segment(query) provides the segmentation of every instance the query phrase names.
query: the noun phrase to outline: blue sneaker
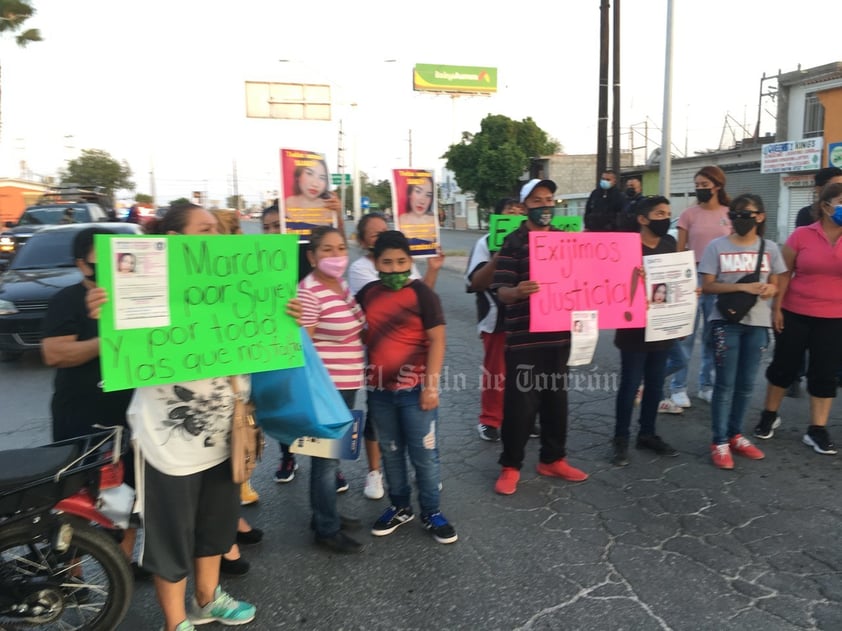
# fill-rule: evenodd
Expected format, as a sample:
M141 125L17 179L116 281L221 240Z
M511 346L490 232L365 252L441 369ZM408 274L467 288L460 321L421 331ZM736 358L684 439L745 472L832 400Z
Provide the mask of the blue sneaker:
M199 606L194 596L188 618L193 625L200 625L212 622L218 622L224 625L232 626L246 624L255 619L256 608L252 605L242 601L238 601L221 589L221 586L217 586L214 595L214 600L203 607Z
M429 531L437 542L444 544L448 544L457 541L458 537L454 528L447 520L440 511L422 517L422 521L425 529Z
M414 517L411 507L406 507L398 509L394 506L390 506L374 524L371 531L374 536L384 536L390 534L399 527L411 521Z

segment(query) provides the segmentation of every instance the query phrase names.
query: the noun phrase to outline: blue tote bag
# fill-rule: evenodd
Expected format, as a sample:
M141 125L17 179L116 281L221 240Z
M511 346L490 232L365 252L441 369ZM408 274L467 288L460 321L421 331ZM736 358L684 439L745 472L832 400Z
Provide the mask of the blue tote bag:
M352 423L352 414L341 397L306 331L302 329L300 333L305 364L300 367L251 374L251 395L255 408L255 418L266 434L281 443L290 444L302 436L333 439L342 437Z

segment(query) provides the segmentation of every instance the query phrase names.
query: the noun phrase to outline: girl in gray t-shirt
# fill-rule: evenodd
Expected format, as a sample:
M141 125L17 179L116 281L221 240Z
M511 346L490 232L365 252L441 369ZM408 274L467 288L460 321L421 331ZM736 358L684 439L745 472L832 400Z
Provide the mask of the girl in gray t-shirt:
M742 435L742 427L745 414L753 392L762 349L768 342L768 329L771 325L770 301L777 293L778 276L787 271L779 249L773 241L765 240L759 282L737 283L740 278L755 271L766 218L764 205L760 197L745 193L731 202L729 214L734 233L714 240L705 249L698 269L702 277L702 293L715 295L736 292L744 292L757 296L757 302L739 322L729 322L715 307L710 316L716 375L711 406L713 436L711 454L714 465L723 469L733 469L733 453L752 459L762 459L765 455Z

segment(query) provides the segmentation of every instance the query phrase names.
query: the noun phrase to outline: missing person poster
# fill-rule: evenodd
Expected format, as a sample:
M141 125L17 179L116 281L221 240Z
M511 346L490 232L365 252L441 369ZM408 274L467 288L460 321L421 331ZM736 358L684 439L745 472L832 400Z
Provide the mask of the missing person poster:
M693 251L684 251L643 257L645 276L645 287L648 303L645 332L645 342L673 339L691 335L693 331L698 301L697 292L697 276Z
M417 169L394 169L392 181L392 195L394 210L395 229L400 230L408 239L413 257L427 257L437 255L440 248L440 235L437 208L437 195L432 171Z
M301 242L308 242L313 229L321 225L338 226L337 216L341 210L340 203L336 195L330 192L330 174L323 154L304 150L281 149L281 192L280 201L281 231L286 234L299 235Z

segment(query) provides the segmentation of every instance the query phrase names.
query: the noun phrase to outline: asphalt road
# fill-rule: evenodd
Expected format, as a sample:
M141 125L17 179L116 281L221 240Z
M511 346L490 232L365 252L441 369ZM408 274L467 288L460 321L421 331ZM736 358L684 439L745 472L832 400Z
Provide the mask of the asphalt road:
M437 283L448 321L447 365L439 428L443 484L442 509L459 531L459 542L447 546L435 543L416 521L381 539L359 531L366 551L355 556L336 556L313 546L309 529L308 462L305 457L293 483L279 486L272 481L277 452L272 444L252 480L262 500L242 513L267 533L263 543L243 552L253 567L246 577L222 581L227 590L258 605L257 619L247 628L263 630L306 629L462 629L691 630L731 628L745 630L842 629L842 549L839 545L842 456L819 456L800 443L807 413L807 399L787 399L782 410L783 425L772 440L761 442L768 458L757 462L738 459L735 471L719 471L709 463L709 407L697 398L683 416L660 416L657 431L681 452L677 458L664 459L632 450L630 467L614 468L607 459L614 414L614 382L620 362L609 331L602 333L594 362L573 372L568 450L571 461L592 475L580 485L536 476L537 441L531 441L518 492L509 498L493 494L500 445L480 441L475 428L481 347L475 332L472 296L465 295L461 275L465 260L453 255ZM33 355L17 364L0 364L0 439L3 445L37 444L48 438L50 374ZM362 497L366 464L362 461L342 463L352 489L339 499L341 512L372 522L388 503ZM139 584L123 630L157 630L161 623L151 584ZM750 432L759 413L767 352L746 426ZM830 432L842 441L839 409L831 417ZM445 231L445 250L465 249ZM475 235L458 235L470 245Z

